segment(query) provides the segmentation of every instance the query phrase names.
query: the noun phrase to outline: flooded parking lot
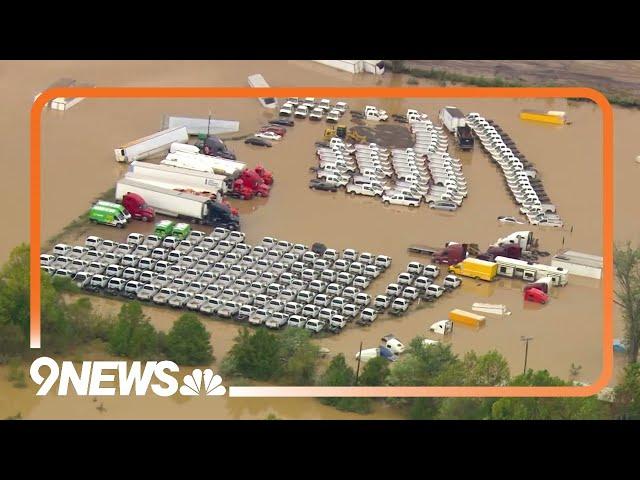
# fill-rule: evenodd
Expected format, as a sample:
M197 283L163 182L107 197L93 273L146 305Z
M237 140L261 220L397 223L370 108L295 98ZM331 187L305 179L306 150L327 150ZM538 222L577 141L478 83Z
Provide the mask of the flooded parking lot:
M479 148L460 155L470 195L456 213L435 212L424 206L418 209L385 205L373 198L308 190L309 168L316 164L314 142L321 139L326 124L300 121L271 150L248 146L240 141L228 143L239 159L251 165L264 164L275 176L271 197L257 201L231 201L238 208L248 243L256 244L265 235L310 244L318 240L335 249L351 248L393 256L393 266L373 283L368 293L380 293L413 258L428 264L428 257L409 256L405 247L413 243L441 246L447 241L478 243L482 248L516 230L532 229L542 249L553 253L562 246L601 256L601 119L597 107L587 103L570 103L563 100L344 99L356 110L370 103L393 113L404 113L408 107L422 110L435 120L442 105L456 105L465 112L475 111L498 122L539 171L547 191L565 221L565 230L498 225L496 216L517 214L516 208L508 195L499 171ZM376 346L383 335L393 333L406 342L417 334L426 335L428 326L455 308L470 309L472 302L505 303L513 315L502 318L488 315L486 327L478 331L459 327L447 340L456 352L498 350L507 358L514 373L522 369L523 351L520 335L535 337L529 351L529 367L546 369L566 379L571 363L582 365L581 381L595 381L601 369L601 295L599 282L571 277L569 286L554 290L551 302L544 306L523 304L520 281L500 279L490 284L466 280L461 288L430 304L418 305L403 317L380 316L370 328L351 325L341 334L317 340L334 354L344 352L351 363L361 340L366 348ZM113 147L158 129L164 113L204 116L211 110L217 118L241 121L241 134L253 131L273 115L260 107L256 99L118 100L87 99L66 113L45 112L43 121L43 239L52 236L88 208L98 194L111 188L126 168L113 160ZM102 84L134 85L128 78L136 78L135 85L245 85L247 74L261 72L272 85L332 85L375 84L380 78L361 76L355 77L307 62L220 62L216 69L207 62L188 76L175 67L161 73L154 64L142 62L131 75L122 76L115 63L104 65L55 67L51 70L32 66L34 92L62 73ZM632 194L638 166L632 161L640 151L630 129L640 113L616 109L616 157L619 163L617 211L638 213ZM517 116L522 108L565 110L572 124L560 127L523 122ZM210 320L206 321L218 359L229 349L238 327L234 324ZM297 400L267 401L286 418L299 418L306 410L323 418L318 402ZM91 233L122 240L133 229L144 232L153 226L134 222L125 232L109 227L91 227ZM164 309L148 308L153 323L160 329L168 329L178 313ZM25 186L24 168L15 168L6 176L7 194ZM636 222L616 222L617 239L638 241ZM36 417L65 415L66 407L50 405L48 400L33 411ZM18 131L10 150L24 165L28 159L18 144L26 145L26 136ZM209 414L216 418L237 418L229 405ZM3 254L27 235L17 230L3 248ZM191 408L174 411L176 416L198 417ZM384 84L402 84L402 78L384 76ZM26 94L14 102L26 109L30 100ZM253 415L251 407L238 407L242 417ZM107 308L118 308L119 302L99 300ZM256 418L265 417L269 407L257 408ZM71 235L80 243L88 232ZM183 62L185 68L200 62Z

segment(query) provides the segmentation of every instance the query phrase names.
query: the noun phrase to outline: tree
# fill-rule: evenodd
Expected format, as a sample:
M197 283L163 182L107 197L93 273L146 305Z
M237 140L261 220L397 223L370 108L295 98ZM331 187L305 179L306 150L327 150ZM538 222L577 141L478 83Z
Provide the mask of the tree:
M640 275L638 266L640 265L640 249L632 248L628 242L625 249L621 249L614 245L614 260L615 274L618 285L615 294L616 298L616 302L622 309L622 313L625 326L625 341L627 348L627 353L628 361L632 363L637 361L640 348Z
M294 329L290 328L279 334L280 351L281 361L283 365L282 372L283 379L289 384L296 385L311 385L315 383L316 374L319 356L319 347L310 341L311 331L304 329Z
M622 380L615 389L615 399L614 406L617 415L629 419L640 420L640 363L634 363L626 366Z
M498 351L493 350L479 356L473 351L468 352L464 357L458 368L455 368L457 378L460 374L463 379L463 384L470 386L492 386L505 385L510 377L509 367L505 358ZM478 420L490 418L492 405L497 400L493 398L446 398L441 401L437 417L441 419L469 419Z
M18 325L12 324L0 324L0 364L8 362L12 358L20 358L27 350L27 344L26 339L22 330Z
M362 373L359 380L359 385L372 386L381 386L386 384L386 381L390 371L389 366L389 361L383 357L376 357L366 362L364 366Z
M22 244L11 251L8 261L4 264L0 270L0 323L5 324L12 323L18 325L22 330L26 338L29 334L30 282L29 255L30 251L29 245Z
M569 420L592 419L603 419L609 416L608 407L595 397L555 398L545 398L534 397L530 398L501 398L492 405L491 414L491 419L518 420L554 420L565 419ZM513 386L567 386L571 384L557 377L552 377L547 370L535 371L529 369L526 373L515 377L509 384Z
M202 365L211 363L214 359L212 346L210 342L210 335L207 331L204 325L194 313L187 313L180 316L176 321L166 337L166 347L169 358L180 365Z
M479 356L473 351L468 352L464 357L462 362L462 366L464 374L464 384L475 386L495 386L504 385L509 381L510 373L508 362L497 350L492 350Z
M228 375L241 375L251 379L264 381L279 377L281 370L280 344L276 336L263 329L258 330L252 335L247 328L243 328L235 339L234 344L224 362L222 372Z
M126 356L137 359L149 359L158 354L158 334L154 327L149 323L148 319L143 312L141 306L138 302L129 302L122 305L121 309L118 315L118 319L111 331L109 337L109 346L112 353L116 355Z
M346 360L342 353L333 358L323 375L320 382L322 386L350 386L354 384L355 376L355 372L351 367L347 365ZM333 406L340 410L349 411L359 413L369 413L372 409L372 404L371 399L367 398L353 397L346 397L342 398L336 397L326 397L321 399L322 403Z

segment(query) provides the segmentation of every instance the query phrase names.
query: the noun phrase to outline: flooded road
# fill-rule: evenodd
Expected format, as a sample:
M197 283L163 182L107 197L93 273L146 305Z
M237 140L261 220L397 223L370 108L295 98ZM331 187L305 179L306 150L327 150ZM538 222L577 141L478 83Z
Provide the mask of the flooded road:
M315 160L313 143L321 138L326 124L299 121L273 149L261 149L229 141L238 158L252 166L261 163L274 173L275 183L271 197L260 201L232 201L240 210L248 242L253 244L266 235L309 244L319 240L333 248L350 248L393 256L393 266L370 286L370 294L381 293L412 258L428 264L428 258L407 255L406 246L414 242L438 246L447 241L473 242L483 247L516 230L533 229L542 249L553 252L562 247L601 255L601 118L596 106L586 103L567 103L563 100L345 99L354 110L371 103L397 114L416 107L436 119L440 107L454 104L466 112L475 111L498 122L540 172L545 188L568 227L563 232L522 225L520 229L497 224L497 215L514 215L517 211L505 189L500 173L479 149L460 155L470 194L461 209L453 214L383 205L378 200L336 193L310 191L307 186ZM366 348L376 346L381 336L392 332L406 342L418 334L426 335L427 328L453 308L469 309L473 302L505 303L514 314L505 318L487 316L487 326L480 331L458 328L448 340L460 355L472 348L480 353L496 347L508 360L514 373L521 370L524 353L520 335L533 336L528 364L566 378L572 362L582 366L580 381L595 381L601 369L601 303L599 283L572 277L568 286L554 291L552 301L544 307L524 305L521 295L522 281L501 280L492 284L465 282L462 288L401 318L382 316L369 328L351 325L340 335L317 340L335 354L343 351L351 363L361 340ZM110 189L126 167L113 161L113 147L158 129L164 114L206 116L211 109L214 117L240 121L242 134L256 129L272 116L253 99L135 100L87 99L67 112L45 112L43 120L43 241L85 211L100 192ZM6 132L15 132L7 144L9 156L19 167L7 169L3 184L6 199L25 196L28 176L28 110L33 94L61 75L102 85L171 85L176 86L245 85L247 74L262 73L271 85L403 85L402 77L353 76L305 61L265 62L136 62L124 68L116 62L0 62L4 84L15 85L14 95L7 99L0 121ZM634 158L640 153L640 142L633 134L640 112L616 109L616 240L639 242L634 188L639 174ZM330 415L316 400L270 400L245 404L226 398L214 418L263 418L271 411L284 418ZM27 204L19 202L9 213L16 227L0 239L0 254L5 258L11 248L28 237ZM524 108L566 110L572 125L558 127L519 121L518 112ZM189 409L160 399L144 399L145 407L136 406L143 400L118 400L145 411L147 401L170 418L198 418L196 402L188 401ZM232 343L238 326L207 319L216 357L221 359ZM31 410L33 417L64 417L72 408L47 398ZM149 307L152 322L160 329L169 329L177 313ZM128 234L109 227L92 227L91 232L111 239ZM131 226L142 232L151 227L138 223Z

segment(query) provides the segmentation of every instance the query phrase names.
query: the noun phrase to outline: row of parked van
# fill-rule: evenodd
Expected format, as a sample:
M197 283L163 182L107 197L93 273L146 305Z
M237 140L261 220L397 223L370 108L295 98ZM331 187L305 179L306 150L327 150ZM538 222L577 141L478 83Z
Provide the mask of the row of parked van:
M410 261L405 270L398 275L396 282L387 285L384 296L387 301L386 307L390 307L390 313L396 315L400 315L406 312L411 304L418 299L429 301L435 300L441 296L447 291L461 286L461 281L456 275L450 274L445 276L441 286L434 283L440 274L440 269L438 265L430 264L425 265L415 261Z
M56 245L51 253L41 255L42 268L53 275L71 277L78 286L87 290L187 309L224 318L237 318L252 324L278 328L288 324L316 331L326 328L338 332L355 317L369 318L365 308L373 301L365 291L373 280L389 267L392 258L348 248L342 251L327 249L319 253L301 244L264 236L260 245L252 246L244 243L244 234L217 227L210 235L195 230L186 238L175 243L154 235L130 234L126 242L120 243L94 236L87 237L84 246Z
M484 149L501 168L508 190L520 208L521 213L525 214L531 224L545 226L562 227L563 223L554 206L545 191L541 181L537 177L537 173L518 150L516 144L497 125L474 112L467 115L467 122L481 142Z

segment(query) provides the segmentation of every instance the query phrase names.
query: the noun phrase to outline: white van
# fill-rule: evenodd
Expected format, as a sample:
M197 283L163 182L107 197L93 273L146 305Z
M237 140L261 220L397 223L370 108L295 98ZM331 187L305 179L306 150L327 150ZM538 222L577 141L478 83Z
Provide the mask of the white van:
M378 315L378 311L376 309L372 308L364 308L361 313L360 316L360 320L361 322L372 323L374 322Z

